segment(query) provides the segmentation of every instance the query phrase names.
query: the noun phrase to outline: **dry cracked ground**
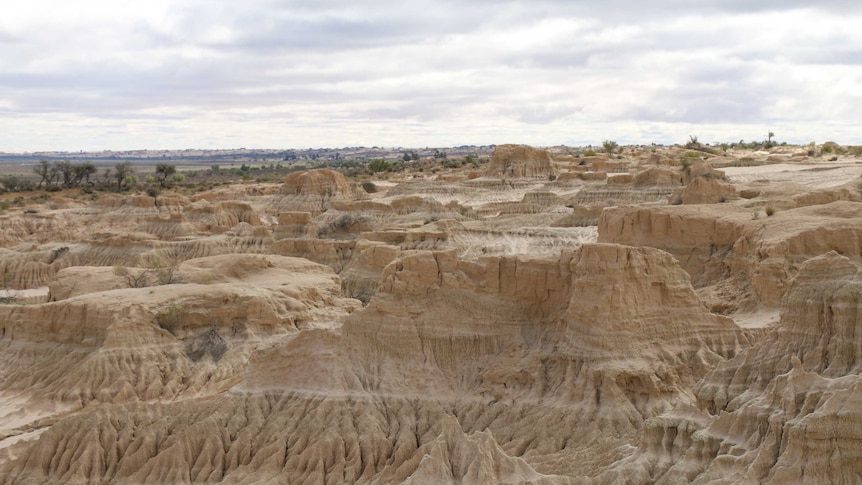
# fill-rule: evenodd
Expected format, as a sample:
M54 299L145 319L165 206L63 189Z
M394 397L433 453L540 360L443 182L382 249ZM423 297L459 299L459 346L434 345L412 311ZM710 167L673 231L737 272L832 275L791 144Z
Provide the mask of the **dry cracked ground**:
M432 178L393 177L368 195L355 182L327 169L293 173L281 184L239 184L192 196L105 195L94 201L56 197L42 205L0 214L0 270L4 283L0 324L0 483L627 483L862 483L862 190L862 158L811 158L798 146L714 154L677 148L630 148L618 156L574 157L521 146L501 145L481 175L452 172Z

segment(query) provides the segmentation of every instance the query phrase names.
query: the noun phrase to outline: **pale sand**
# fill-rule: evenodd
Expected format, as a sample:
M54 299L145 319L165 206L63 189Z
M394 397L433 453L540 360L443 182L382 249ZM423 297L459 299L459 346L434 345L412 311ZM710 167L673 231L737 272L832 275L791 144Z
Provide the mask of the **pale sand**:
M789 182L813 188L828 188L842 185L860 177L862 173L862 164L855 162L799 164L790 164L784 163L745 167L728 167L722 169L732 183L748 183L760 180L768 180L772 182Z

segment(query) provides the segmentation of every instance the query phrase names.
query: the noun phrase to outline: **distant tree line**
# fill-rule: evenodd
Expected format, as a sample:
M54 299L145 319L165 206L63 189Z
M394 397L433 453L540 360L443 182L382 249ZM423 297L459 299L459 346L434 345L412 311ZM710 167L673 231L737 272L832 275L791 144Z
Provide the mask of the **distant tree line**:
M97 169L93 163L87 162L76 164L66 161L58 161L51 164L45 160L40 160L33 169L34 173L40 177L37 187L54 188L54 187L71 188L80 186L83 184L89 184L91 176L97 173Z
M134 175L134 169L129 162L118 163L112 168L105 168L100 177L97 168L92 162L73 163L68 161L56 161L52 163L42 159L33 168L33 172L38 178L12 174L0 177L0 185L3 191L30 191L40 189L48 191L58 191L64 189L78 188L123 191L137 184L137 179ZM157 175L163 186L169 175L175 174L175 169L172 165L161 164L161 173L157 166Z

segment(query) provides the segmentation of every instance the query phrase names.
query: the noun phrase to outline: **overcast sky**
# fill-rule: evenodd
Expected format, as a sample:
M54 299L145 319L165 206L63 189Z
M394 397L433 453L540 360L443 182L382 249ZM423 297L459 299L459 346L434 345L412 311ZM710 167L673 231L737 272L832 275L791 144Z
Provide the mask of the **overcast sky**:
M862 144L862 6L859 0L807 2L791 0L530 1L238 0L30 0L5 4L0 19L0 151L196 148L286 148L364 146L414 147L509 143L586 145L612 139L622 143L682 143L695 134L703 142L764 139L771 129L779 141Z

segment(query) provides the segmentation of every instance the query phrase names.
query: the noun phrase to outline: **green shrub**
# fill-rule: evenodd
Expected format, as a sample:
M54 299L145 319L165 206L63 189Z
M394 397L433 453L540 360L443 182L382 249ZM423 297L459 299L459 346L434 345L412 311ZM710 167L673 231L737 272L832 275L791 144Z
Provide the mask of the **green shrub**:
M594 150L590 149L589 149L585 151L583 155L586 157L592 157L597 155L597 154Z
M183 303L173 303L163 312L157 315L156 320L157 324L163 329L168 331L169 333L174 334L177 330L189 316L189 309Z
M390 171L392 168L392 164L386 160L378 159L374 160L368 164L368 169L373 173L377 173L386 171Z

